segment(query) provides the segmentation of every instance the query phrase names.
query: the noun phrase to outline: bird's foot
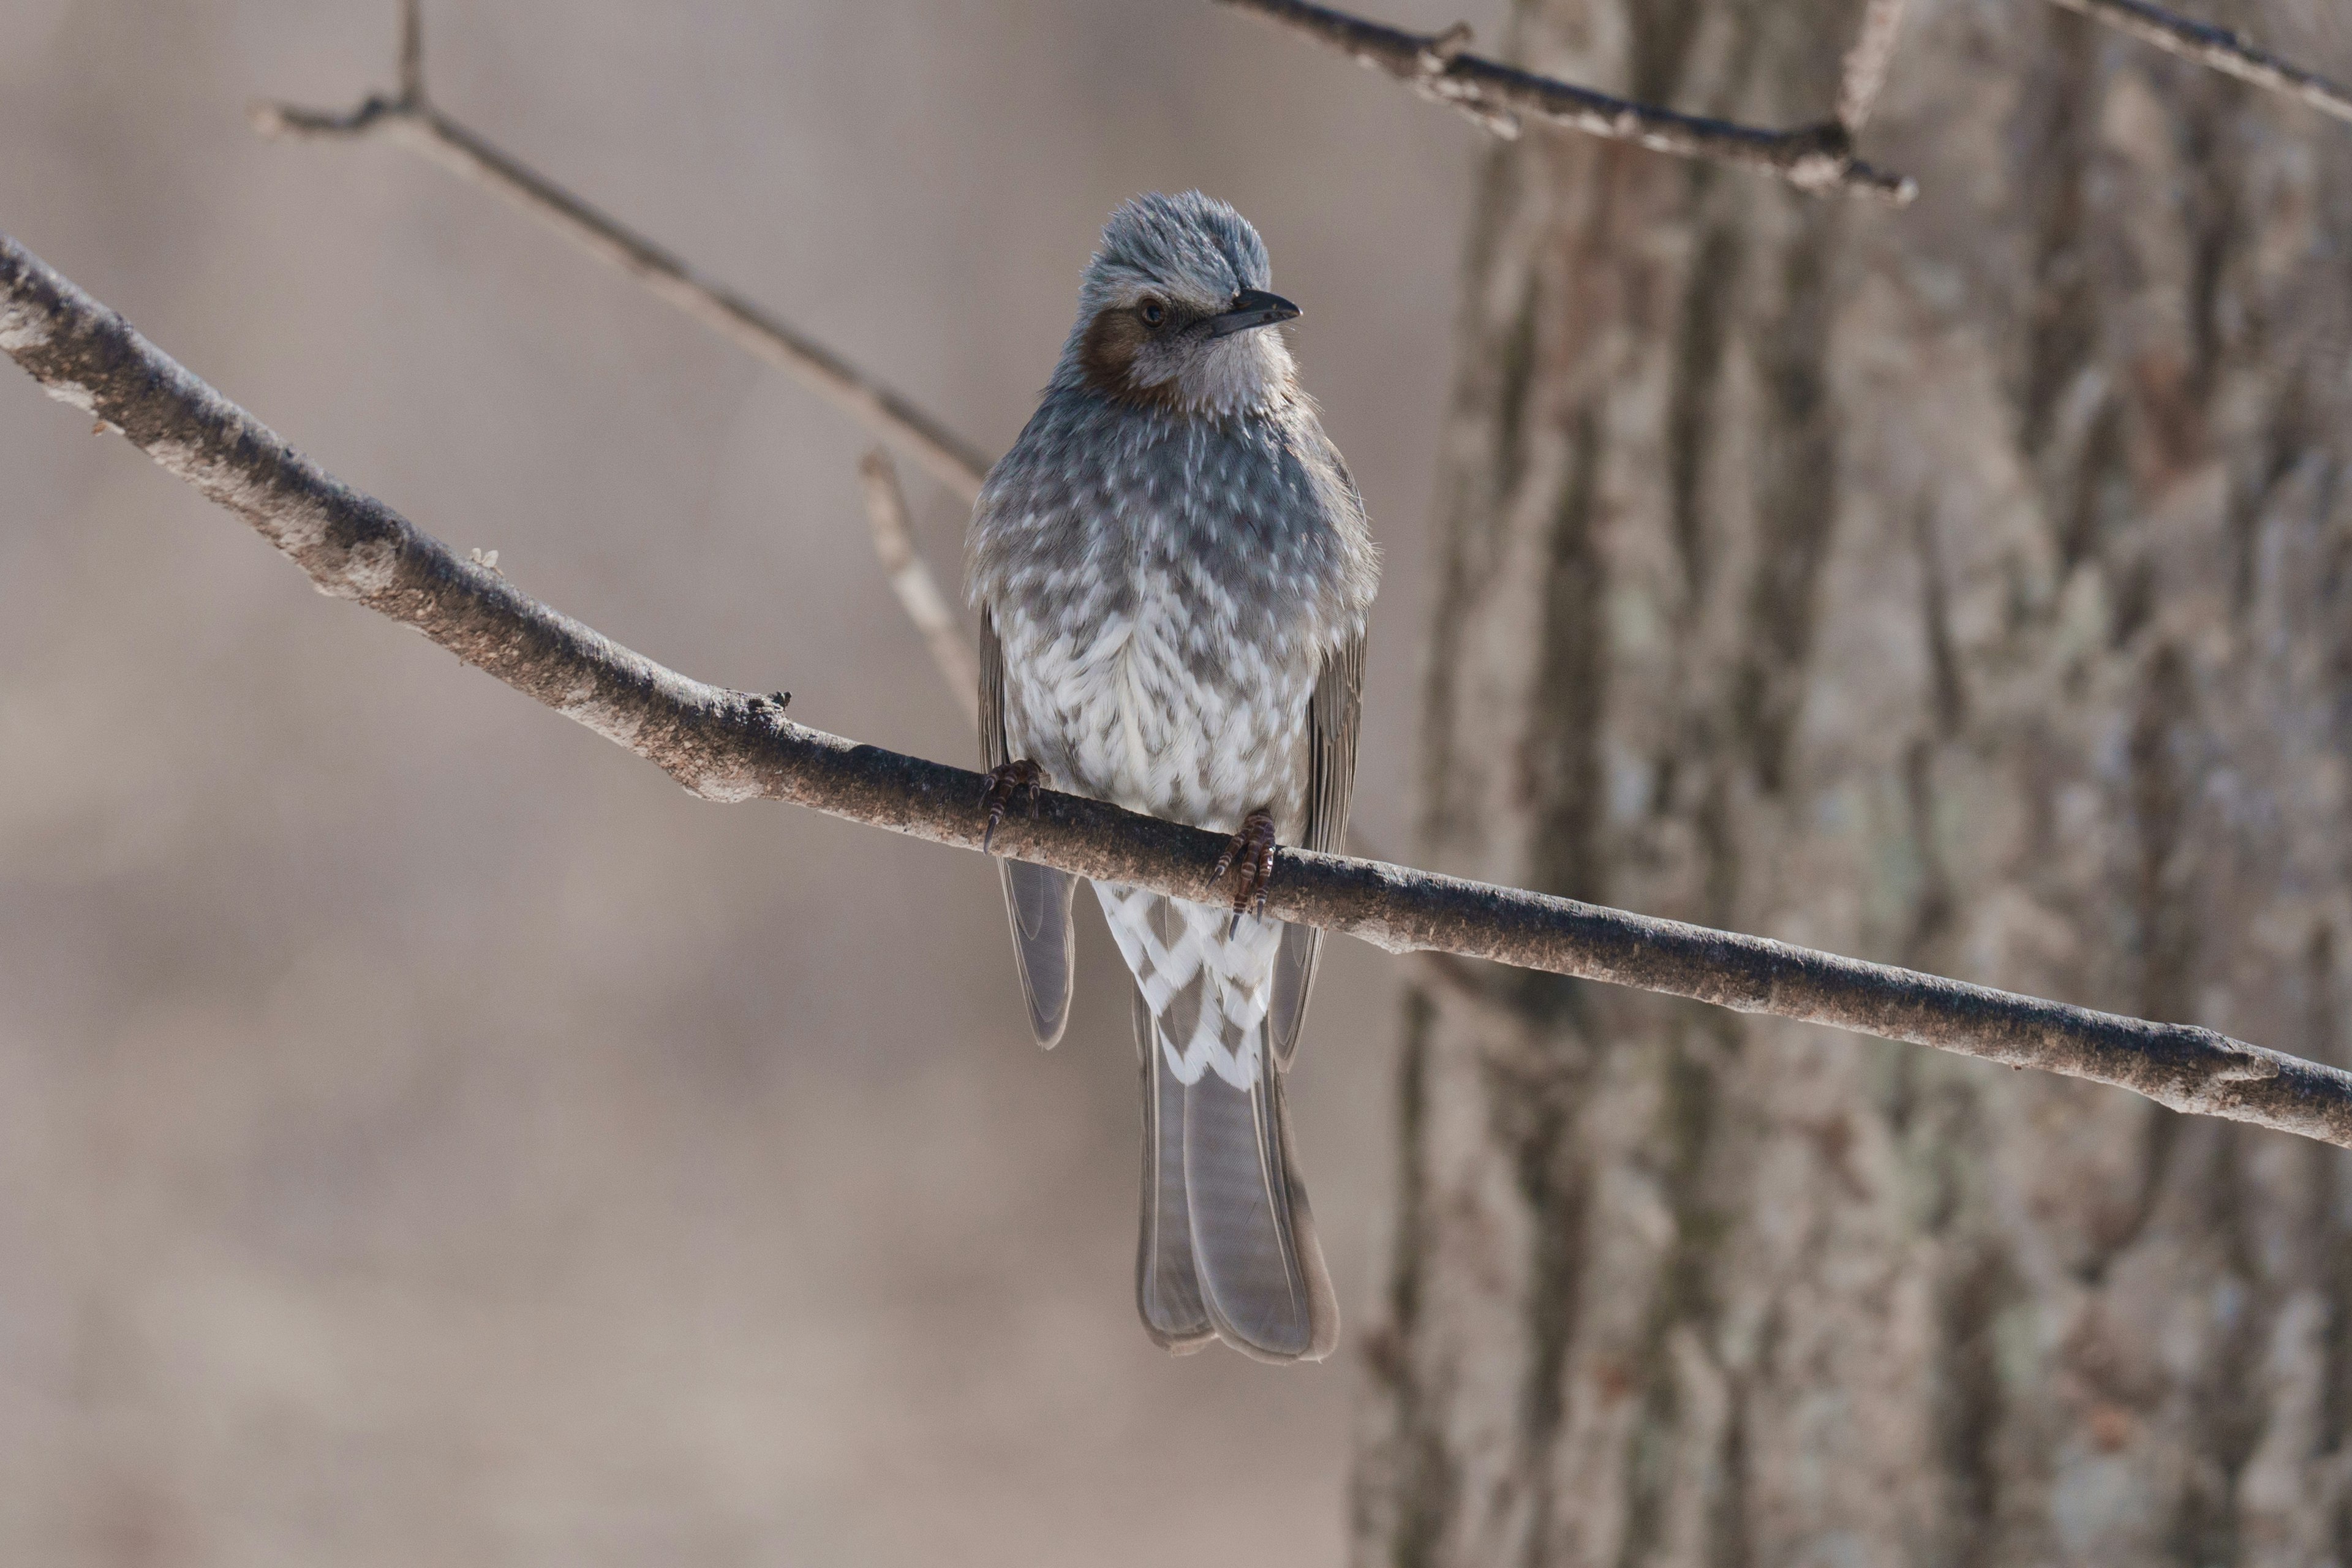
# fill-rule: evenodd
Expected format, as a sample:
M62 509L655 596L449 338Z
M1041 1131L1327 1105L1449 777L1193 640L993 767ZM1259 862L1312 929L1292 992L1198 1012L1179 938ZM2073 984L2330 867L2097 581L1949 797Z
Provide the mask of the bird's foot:
M1213 870L1213 881L1222 881L1230 868L1239 871L1232 905L1235 917L1229 926L1229 935L1237 929L1239 917L1244 912L1263 914L1266 891L1274 872L1277 845L1274 822L1267 811L1253 811L1230 840Z
M987 853L994 833L1016 798L1025 795L1027 814L1034 819L1037 816L1040 797L1045 780L1045 770L1034 761L1021 758L991 770L982 801L987 811L987 826L983 834L982 851Z

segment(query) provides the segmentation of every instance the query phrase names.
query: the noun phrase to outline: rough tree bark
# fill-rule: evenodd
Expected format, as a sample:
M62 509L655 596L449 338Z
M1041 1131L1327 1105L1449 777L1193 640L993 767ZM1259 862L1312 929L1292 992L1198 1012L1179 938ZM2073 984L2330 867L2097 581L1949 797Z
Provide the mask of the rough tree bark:
M2337 124L2047 5L1915 5L1870 142L1924 192L1901 214L1580 138L1532 134L1488 154L1472 239L1440 499L1422 858L1444 869L1930 967L2343 1058L2352 868L2352 509L2344 366L2352 332L2352 141ZM1530 974L1503 1009L1416 993L1404 1014L1399 1218L1383 1322L1372 1330L1354 1531L1362 1563L2306 1563L2352 1560L2352 1215L2342 1157L2264 1132L2183 1118L2113 1091ZM1517 0L1503 53L1534 69L1756 124L1798 123L1832 100L1857 0ZM2341 77L2347 34L2315 35L2308 7L2221 1L2201 10Z

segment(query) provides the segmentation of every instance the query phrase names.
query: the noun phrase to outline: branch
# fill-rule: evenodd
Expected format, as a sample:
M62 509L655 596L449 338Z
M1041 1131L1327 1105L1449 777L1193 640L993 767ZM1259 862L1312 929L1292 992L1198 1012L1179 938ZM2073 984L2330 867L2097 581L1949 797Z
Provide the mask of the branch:
M937 668L966 718L977 722L979 676L975 658L943 595L915 546L906 499L887 450L877 447L867 451L860 464L868 519L877 557L906 616L920 633Z
M1899 33L1904 0L1865 0L1864 14L1855 41L1843 59L1837 117L1849 136L1858 134L1865 126L1888 74Z
M422 0L401 0L401 27L398 62L401 101L411 104L421 104L424 100Z
M2183 18L2140 0L2053 0L2056 4L2131 35L2175 55L2303 102L2339 120L2352 121L2352 89L2265 52L2238 32Z
M857 369L834 352L743 298L697 274L688 264L585 203L432 107L423 89L419 0L404 0L400 95L372 95L350 111L333 112L259 101L248 112L255 130L263 135L321 139L389 138L494 193L645 286L660 298L755 355L798 376L879 437L900 447L967 503L975 498L990 461L911 401Z
M448 651L661 767L693 794L718 802L773 798L956 848L979 849L981 775L844 740L787 721L782 701L706 685L669 670L524 595L497 573L463 559L381 502L334 479L6 236L0 234L0 346L56 398L99 418L213 501L237 513L331 596L351 599L412 626ZM1654 991L1750 1012L1826 1025L2130 1089L2177 1110L2224 1117L2352 1148L2352 1075L2190 1026L2144 1022L1727 932L1361 859L1287 850L1265 905L1273 918L1354 935L1392 952L1436 951ZM1214 900L1223 836L1132 814L1100 802L1049 792L1034 821L1015 813L996 834L1003 853L1079 875L1192 900Z
M1905 205L1917 194L1915 181L1876 169L1853 156L1851 129L1835 121L1784 132L1769 131L1625 100L1464 52L1470 32L1465 23L1432 36L1411 33L1301 0L1220 0L1221 4L1259 15L1394 77L1422 98L1453 106L1496 136L1516 137L1522 116L1674 154L1737 164L1817 194L1841 190ZM1875 0L1872 11L1894 9Z

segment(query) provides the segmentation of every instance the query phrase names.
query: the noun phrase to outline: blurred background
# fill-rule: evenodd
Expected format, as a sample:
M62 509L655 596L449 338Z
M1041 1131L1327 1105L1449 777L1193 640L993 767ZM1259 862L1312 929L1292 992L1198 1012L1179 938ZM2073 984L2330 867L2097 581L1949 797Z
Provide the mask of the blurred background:
M248 531L11 372L0 384L0 1559L52 1563L1335 1562L1341 1553L1357 1338L1322 1367L1271 1370L1220 1351L1171 1362L1144 1339L1130 1305L1138 1121L1123 984L1097 920L1086 916L1078 1016L1054 1056L1027 1043L993 872L981 861L767 805L720 809L388 623L322 599ZM966 763L975 745L876 569L858 502L859 432L824 405L473 188L391 145L264 142L244 121L256 97L341 107L393 82L391 0L8 0L0 8L0 225L321 462L459 548L492 548L521 588L697 678L794 693L794 718L887 746ZM1376 842L1405 846L1424 542L1475 132L1336 58L1211 5L1036 0L703 0L685 6L434 0L425 9L428 87L456 118L879 374L992 453L1011 442L1049 371L1100 220L1129 194L1198 186L1237 203L1267 237L1277 286L1307 307L1293 344L1367 495L1389 562L1374 632L1358 820ZM1368 948L1333 948L1292 1096L1320 1226L1351 1330L1368 1321L1391 1181L1395 969ZM933 569L957 575L961 509L902 463ZM1495 21L1495 0L1384 0L1402 26Z

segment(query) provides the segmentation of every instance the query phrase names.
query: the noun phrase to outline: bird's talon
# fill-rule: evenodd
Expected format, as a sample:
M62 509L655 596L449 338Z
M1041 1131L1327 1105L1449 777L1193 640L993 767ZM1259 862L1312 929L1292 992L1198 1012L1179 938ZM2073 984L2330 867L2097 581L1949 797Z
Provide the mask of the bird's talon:
M1022 758L991 770L982 801L989 815L982 847L984 853L989 850L995 831L1017 796L1026 795L1027 814L1034 819L1037 815L1045 775L1041 766L1033 761Z
M1263 914L1268 888L1274 873L1277 847L1274 823L1268 812L1252 812L1234 836L1213 868L1212 881L1223 881L1228 871L1237 868L1240 873L1232 900L1234 920L1229 923L1229 936L1236 930L1242 913Z

